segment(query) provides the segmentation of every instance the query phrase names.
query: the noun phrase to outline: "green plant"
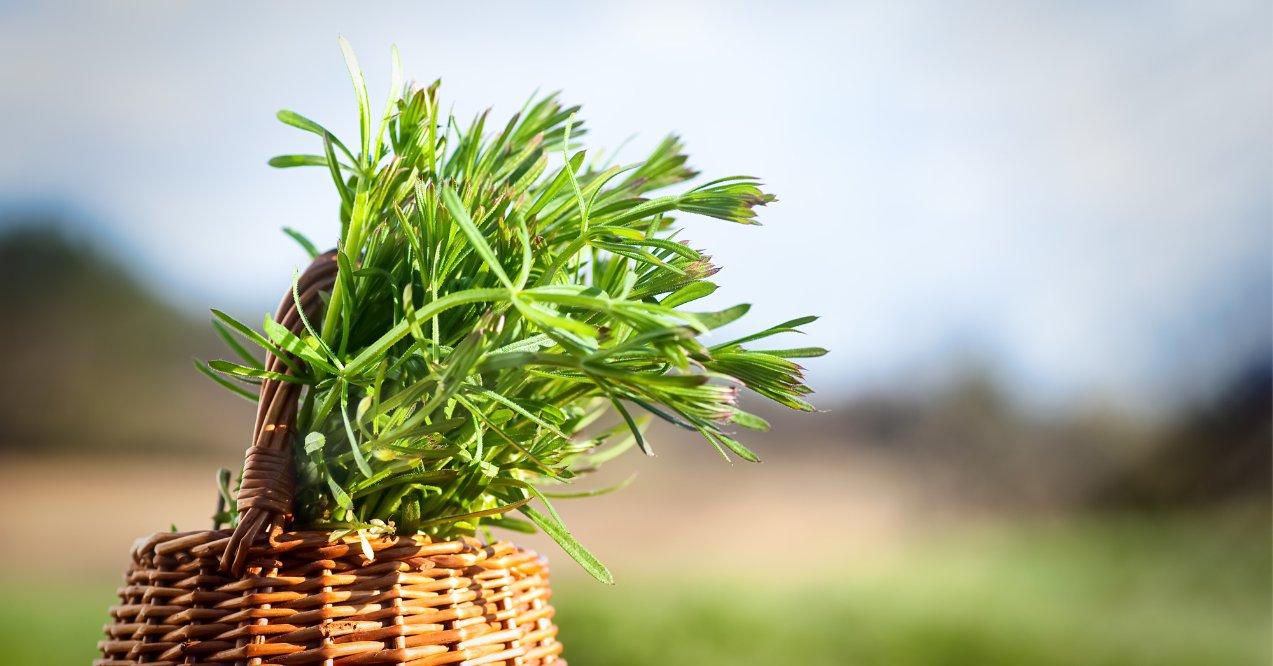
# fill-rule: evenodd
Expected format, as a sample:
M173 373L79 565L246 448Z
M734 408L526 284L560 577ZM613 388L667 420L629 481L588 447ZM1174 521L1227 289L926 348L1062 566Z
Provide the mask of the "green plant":
M493 526L522 531L544 530L597 579L610 581L609 572L570 535L551 505L552 487L567 483L633 446L651 452L642 430L651 415L699 433L723 455L755 461L757 457L724 430L731 425L763 430L768 424L736 406L739 386L794 409L809 410L800 366L790 359L825 354L818 348L754 350L743 346L813 321L809 316L709 347L699 337L746 314L746 304L715 312L692 312L684 307L716 290L710 258L677 239L672 212L690 213L745 224L753 224L754 208L774 200L753 177L737 176L714 180L674 195L645 196L696 177L676 136L663 140L645 161L627 166L590 165L574 143L584 132L554 95L532 100L497 132L488 132L486 112L464 127L439 113L438 86L403 86L396 51L391 95L375 126L362 74L346 42L341 42L359 103L360 143L351 149L318 124L289 110L278 113L280 121L321 137L323 154L279 156L269 162L276 167L319 166L329 171L340 198L339 274L322 321L305 321L306 333L296 336L266 317L262 334L216 310L214 324L240 362L217 360L199 367L223 385L253 401L256 394L235 382L256 383L267 377L304 385L299 417L297 519L300 525L344 531L393 531L450 537ZM240 339L287 358L288 374L268 373ZM596 425L610 409L618 415L614 428ZM318 250L306 238L288 230L314 256ZM233 508L220 519L234 521Z

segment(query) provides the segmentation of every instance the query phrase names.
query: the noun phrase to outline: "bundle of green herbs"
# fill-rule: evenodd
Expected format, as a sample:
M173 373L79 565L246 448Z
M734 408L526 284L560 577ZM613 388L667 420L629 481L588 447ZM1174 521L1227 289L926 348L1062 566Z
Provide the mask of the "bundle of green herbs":
M745 315L748 305L701 313L690 305L716 291L710 258L679 239L674 212L754 225L755 208L774 200L753 177L732 176L652 197L696 177L677 137L666 137L643 162L622 166L597 165L576 144L584 129L554 95L531 100L498 131L489 131L485 112L464 127L439 112L438 86L403 85L396 49L390 96L379 119L373 117L361 70L346 42L340 42L357 95L360 135L352 149L318 124L289 110L277 114L282 122L318 136L322 153L278 156L269 162L276 167L316 166L328 170L340 199L339 274L321 320L308 321L298 336L266 317L261 333L214 309L214 326L238 361L215 360L198 366L222 385L255 402L257 385L266 377L303 386L297 426L296 525L339 532L425 534L445 539L498 527L530 533L540 528L596 578L610 582L610 573L567 531L549 498L588 496L602 491L560 492L561 488L632 447L652 453L643 431L652 416L697 433L723 456L755 461L757 457L726 431L731 427L766 430L767 422L737 406L740 386L795 410L811 410L797 358L823 355L822 348L758 349L749 346L814 320L807 316L728 341L706 343L704 335ZM288 373L270 373L249 350L254 344L285 360ZM313 243L287 229L312 256L319 254ZM233 501L217 520L234 523Z

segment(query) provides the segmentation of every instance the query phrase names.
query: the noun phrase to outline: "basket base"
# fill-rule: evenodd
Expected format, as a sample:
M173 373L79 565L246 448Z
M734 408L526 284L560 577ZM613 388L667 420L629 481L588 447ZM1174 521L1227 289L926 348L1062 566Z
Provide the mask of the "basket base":
M327 532L281 532L254 547L246 573L240 578L223 573L217 566L231 533L216 531L156 534L135 544L132 562L99 648L98 666L145 664L394 664L420 666L447 664L565 665L553 618L546 560L534 553L503 541L485 545L475 540L431 541L426 537L380 537L364 541L348 537L332 542Z

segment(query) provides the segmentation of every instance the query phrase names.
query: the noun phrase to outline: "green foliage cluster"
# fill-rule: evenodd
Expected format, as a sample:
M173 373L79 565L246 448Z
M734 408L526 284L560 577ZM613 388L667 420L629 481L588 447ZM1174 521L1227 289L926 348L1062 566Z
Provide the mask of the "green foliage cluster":
M267 318L260 333L218 311L214 323L239 360L200 364L203 371L253 401L252 384L268 378L304 386L299 416L297 519L301 525L345 531L391 531L450 537L495 527L547 533L596 578L609 582L610 574L564 527L549 497L598 494L552 492L632 447L651 452L642 430L652 416L698 433L724 456L756 461L757 457L726 431L732 426L763 430L768 424L736 405L740 386L793 409L809 410L801 367L791 359L825 354L821 348L754 349L747 345L813 321L809 316L711 346L700 340L703 334L740 318L749 306L700 313L685 307L715 291L709 257L679 240L672 213L688 213L744 224L754 223L755 208L773 200L751 176L724 177L672 194L649 196L696 177L676 136L663 140L645 161L627 166L595 165L575 143L585 132L555 95L531 100L498 131L488 131L486 112L464 127L439 111L438 86L403 85L396 50L390 98L375 123L360 68L342 40L358 103L361 142L352 149L318 124L289 110L278 113L280 121L320 137L322 154L276 156L276 167L315 166L328 170L340 198L339 274L321 321L305 321L305 332L297 336ZM244 347L247 340L286 360L287 373L271 373ZM598 425L609 410L618 414L614 428ZM289 231L314 256L317 247Z

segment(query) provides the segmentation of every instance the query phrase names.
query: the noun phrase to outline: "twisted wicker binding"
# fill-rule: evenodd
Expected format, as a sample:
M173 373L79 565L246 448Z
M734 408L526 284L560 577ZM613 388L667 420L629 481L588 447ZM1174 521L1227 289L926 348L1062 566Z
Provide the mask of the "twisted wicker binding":
M248 549L255 539L291 513L294 490L294 465L291 450L300 386L267 378L261 385L251 445L247 451L237 502L240 518L221 562L221 567L239 575L243 573ZM285 294L276 314L275 320L294 333L300 333L303 327L298 301L308 319L318 316L322 303L321 292L330 291L337 274L336 252L330 251L317 257L298 279L295 290ZM264 364L267 370L287 374L292 372L276 357L268 353Z
M97 666L145 664L322 664L326 666L365 664L565 666L556 636L546 560L503 541L486 546L473 539L434 542L426 536L385 536L368 540L369 553L361 540L350 536L333 542L325 531L283 531L292 510L294 483L291 447L299 388L293 384L267 380L262 383L254 431L237 502L242 515L236 529L156 534L135 544L118 605L112 607ZM316 317L337 273L333 251L318 257L297 282L297 294L307 317ZM275 318L295 333L304 327L289 291ZM279 360L267 355L266 368L278 372L288 371Z

